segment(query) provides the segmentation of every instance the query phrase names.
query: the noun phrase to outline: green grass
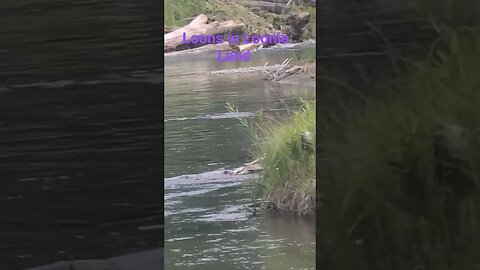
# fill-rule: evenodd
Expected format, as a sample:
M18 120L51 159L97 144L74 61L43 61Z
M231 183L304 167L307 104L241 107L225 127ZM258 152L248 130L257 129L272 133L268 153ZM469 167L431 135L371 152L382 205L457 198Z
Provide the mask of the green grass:
M164 21L165 25L183 26L189 23L191 20L190 18L195 17L203 13L207 15L209 19L213 19L218 21L231 20L242 22L246 25L246 29L248 33L261 33L263 28L268 24L268 18L262 18L251 14L247 8L233 2L218 0L204 0L200 1L196 0L165 0Z
M167 25L183 26L188 23L187 18L198 16L199 14L204 13L208 10L207 7L206 2L202 1L182 0L164 0L164 24Z
M470 180L478 182L480 155L480 27L464 27L458 30L440 27L442 39L436 42L431 54L427 59L409 64L404 73L402 83L391 89L386 89L381 97L367 99L365 106L355 109L344 109L341 115L325 115L320 120L320 151L325 158L321 165L322 176L319 182L321 193L317 195L320 201L318 231L322 251L318 256L326 269L349 269L368 270L393 269L408 270L415 269L428 270L477 269L480 262L480 197L478 189L470 188L468 195L457 193L453 185L461 185L461 179L449 185L439 183L439 176L435 172L435 161L433 155L433 135L437 125L455 125L466 129L470 138L469 161L472 167L468 172Z
M253 14L245 7L232 1L218 0L165 0L164 19L164 24L168 26L184 26L190 22L192 18L204 13L210 18L218 21L231 20L245 23L245 31L251 34L261 34L269 33L273 24L275 23L275 19L270 16L260 17ZM304 38L315 38L315 8L309 7L296 6L295 9L301 11L306 11L310 12L312 17L309 23L305 28Z
M265 115L261 112L257 113L257 121L250 121L241 119L241 123L251 131L254 143L252 151L255 158L262 158L261 163L263 170L261 174L260 183L263 187L264 198L279 211L299 215L310 215L314 213L315 191L315 141L307 145L301 141L302 133L310 132L314 140L316 129L316 101L301 101L301 105L298 111L289 110L288 115L280 120ZM236 111L235 106L229 105L230 111Z

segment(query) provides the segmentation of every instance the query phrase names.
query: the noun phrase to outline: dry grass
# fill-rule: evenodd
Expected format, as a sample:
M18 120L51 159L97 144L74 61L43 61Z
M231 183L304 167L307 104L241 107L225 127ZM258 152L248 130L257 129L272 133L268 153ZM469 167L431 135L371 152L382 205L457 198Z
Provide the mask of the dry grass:
M287 186L283 187L280 187L273 191L269 192L265 194L265 198L271 206L273 206L275 210L281 213L298 215L299 216L313 216L315 213L315 193L308 192L303 189L293 189ZM315 184L315 180L309 182Z

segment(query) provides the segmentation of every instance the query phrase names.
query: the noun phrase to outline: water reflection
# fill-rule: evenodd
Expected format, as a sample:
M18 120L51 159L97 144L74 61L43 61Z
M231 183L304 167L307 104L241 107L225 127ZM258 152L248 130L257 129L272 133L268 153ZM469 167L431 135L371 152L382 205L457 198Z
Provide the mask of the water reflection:
M107 257L163 246L163 204L158 195L161 191L161 164L162 120L160 113L162 94L159 89L164 80L159 67L160 59L151 55L159 55L161 13L157 1L125 1L92 0L78 1L34 0L30 1L0 1L0 205L0 269L19 269L60 260Z
M254 112L262 109L274 113L282 113L285 109L285 104L294 104L297 96L314 96L314 88L306 86L302 87L275 86L260 80L214 79L201 74L212 70L251 65L262 65L267 61L272 64L282 63L284 59L295 54L294 50L268 51L252 56L252 63L218 63L213 56L167 59L165 86L165 174L167 178L165 182L165 204L166 270L185 269L205 270L242 269L266 269L270 270L299 269L315 269L315 234L313 222L263 215L253 218L241 206L250 202L250 190L246 183L251 180L251 175L241 179L224 178L221 171L206 174L201 173L237 166L249 160L250 138L247 130L240 126L236 117L253 117ZM238 106L239 114L228 113L225 107L226 101Z

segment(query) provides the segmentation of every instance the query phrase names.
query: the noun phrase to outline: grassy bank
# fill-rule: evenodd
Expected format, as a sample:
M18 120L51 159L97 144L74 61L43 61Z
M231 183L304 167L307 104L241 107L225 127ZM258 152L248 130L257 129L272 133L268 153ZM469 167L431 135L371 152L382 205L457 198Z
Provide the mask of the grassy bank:
M280 119L269 117L261 113L257 114L257 118L254 122L240 119L241 123L253 133L254 143L252 151L254 156L259 159L263 168L258 185L262 187L263 198L268 202L266 206L280 212L303 216L312 215L315 211L315 170L316 166L315 155L315 137L316 105L315 101L302 101L300 108L296 111L289 110L288 116Z
M263 138L259 140L256 152L259 157L264 157L261 163L264 168L261 179L265 187L264 195L267 201L278 211L300 215L312 215L315 211L315 181L316 177L315 173L316 163L315 157L316 107L315 101L305 101L299 110L291 112L288 118L283 122L277 123L271 122L267 124Z
M202 13L207 15L209 19L218 21L231 20L244 23L247 27L242 31L246 31L251 34L260 34L271 33L273 29L281 29L280 25L285 25L286 21L286 15L278 16L274 14L259 16L252 13L247 7L235 2L224 0L165 0L164 18L164 24L168 26L183 26L189 23L195 17ZM291 11L305 11L311 13L311 18L308 24L304 27L304 31L303 35L304 39L315 39L316 35L315 26L315 17L316 11L315 7L299 6L293 6Z
M320 189L317 227L321 250L317 255L325 269L374 269L427 270L478 269L480 261L480 197L478 187L480 155L480 27L475 27L456 29L440 28L441 39L435 45L430 56L426 59L408 64L400 78L401 82L377 97L357 97L365 102L356 109L346 108L339 103L337 114L325 114L320 120L320 152L326 159L321 161ZM441 126L447 126L463 132L454 142L460 149L448 161L463 161L453 165L438 159L435 136ZM448 175L438 169L449 167Z

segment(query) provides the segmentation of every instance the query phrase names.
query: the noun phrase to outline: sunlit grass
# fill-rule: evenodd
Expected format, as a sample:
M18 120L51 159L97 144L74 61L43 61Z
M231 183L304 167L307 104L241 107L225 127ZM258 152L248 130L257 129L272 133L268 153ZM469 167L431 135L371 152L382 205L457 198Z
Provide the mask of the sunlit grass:
M288 117L278 120L259 112L255 121L240 119L241 123L252 132L253 143L252 152L255 158L259 158L263 169L261 174L260 183L263 188L264 198L279 211L302 215L313 214L315 205L315 170L316 166L315 159L315 145L316 105L315 101L302 101L299 110L288 110ZM229 111L237 111L234 106L228 105ZM302 134L310 138L302 140Z

